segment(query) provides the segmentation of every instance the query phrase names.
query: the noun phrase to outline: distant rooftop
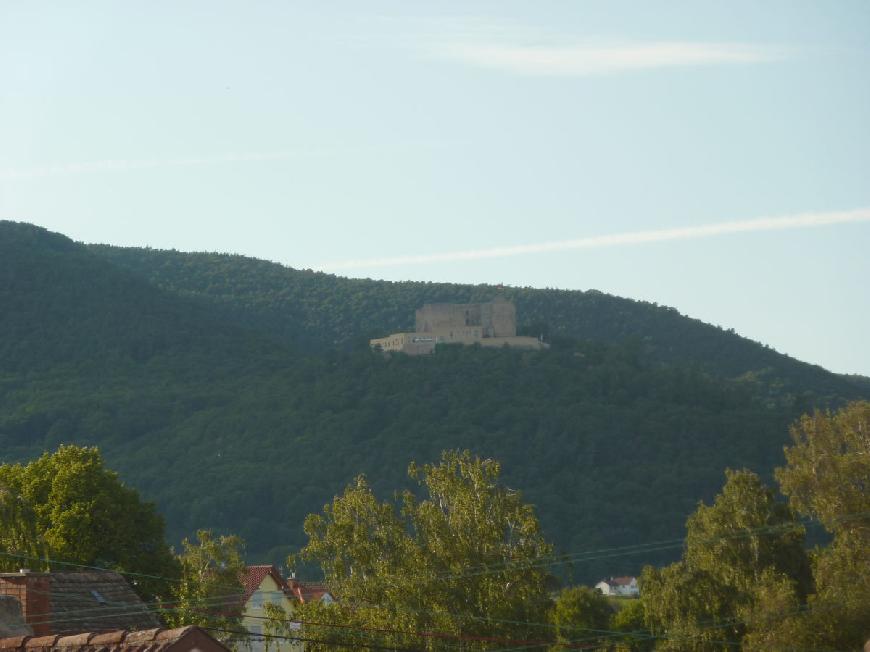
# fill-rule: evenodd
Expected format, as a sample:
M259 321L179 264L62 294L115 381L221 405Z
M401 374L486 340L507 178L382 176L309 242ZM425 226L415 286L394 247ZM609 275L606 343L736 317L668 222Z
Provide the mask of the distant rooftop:
M20 636L0 639L0 651L5 652L202 652L229 652L229 649L204 630L198 627L190 626L168 630L157 628L140 631L121 630L106 632L81 632L65 636L54 635L46 636Z

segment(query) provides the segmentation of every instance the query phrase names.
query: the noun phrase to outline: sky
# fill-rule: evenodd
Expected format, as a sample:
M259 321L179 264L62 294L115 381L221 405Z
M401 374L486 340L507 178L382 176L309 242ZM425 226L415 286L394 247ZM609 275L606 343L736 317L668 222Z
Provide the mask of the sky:
M236 253L356 277L486 283L600 291L667 305L836 372L870 374L870 5L863 1L593 2L589 1L393 2L194 1L60 2L0 0L0 218L34 223L84 242Z

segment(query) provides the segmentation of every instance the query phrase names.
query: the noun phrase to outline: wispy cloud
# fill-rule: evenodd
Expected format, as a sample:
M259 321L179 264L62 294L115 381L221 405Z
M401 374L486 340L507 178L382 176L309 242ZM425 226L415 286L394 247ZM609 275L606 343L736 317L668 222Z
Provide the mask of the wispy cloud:
M316 266L317 269L330 271L468 261L565 251L654 243L667 241L700 239L732 234L795 229L870 221L870 207L848 211L805 213L775 217L766 217L748 220L723 222L698 226L653 230L634 231L607 235L530 244L427 254L335 261Z
M548 76L582 76L601 75L659 68L758 63L785 58L785 52L777 48L740 43L722 42L718 43L675 41L645 42L591 42L567 45L525 45L498 43L477 43L460 41L440 45L435 50L439 56L479 67L500 70L518 74Z
M446 60L481 68L531 76L588 76L616 74L655 69L769 63L793 57L793 49L776 44L729 41L680 40L639 38L626 34L583 33L564 25L537 25L481 15L439 15L413 18L406 16L382 16L366 17L367 23L352 40L381 46L391 42L430 59Z

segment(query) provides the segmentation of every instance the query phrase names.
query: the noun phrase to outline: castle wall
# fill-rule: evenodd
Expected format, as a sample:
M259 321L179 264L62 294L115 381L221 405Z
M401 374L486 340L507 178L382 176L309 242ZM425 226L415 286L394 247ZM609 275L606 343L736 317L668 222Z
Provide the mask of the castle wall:
M434 351L436 340L434 336L423 333L396 333L383 338L378 338L370 340L370 347L378 347L385 352L402 352L411 355L418 355L430 353Z
M488 337L512 337L516 336L516 309L513 303L505 301L494 301L485 304L481 304L482 316L482 320L488 331Z
M442 334L471 327L479 327L481 337L508 337L516 335L516 309L512 303L505 301L492 301L494 302L467 304L426 304L416 311L416 332Z
M370 340L370 345L386 352L400 352L412 355L431 354L437 344L459 344L470 345L477 344L488 347L512 346L517 348L536 349L548 348L545 344L532 337L516 336L516 309L513 303L501 300L491 302L470 304L426 304L416 311L416 330L412 333L397 333L384 337Z
M515 348L539 350L549 348L548 345L540 341L536 337L522 336L507 336L503 337L497 337L481 339L478 343L483 347L496 348L507 346Z

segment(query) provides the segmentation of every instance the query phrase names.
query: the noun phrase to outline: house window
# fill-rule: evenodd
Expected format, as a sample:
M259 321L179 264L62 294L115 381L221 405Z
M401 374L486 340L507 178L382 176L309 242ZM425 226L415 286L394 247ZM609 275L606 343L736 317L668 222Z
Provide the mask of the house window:
M252 607L257 608L261 608L263 605L263 594L258 591L252 595L251 600Z
M106 605L107 601L105 597L96 590L90 590L90 592L94 598L98 603L102 605Z

